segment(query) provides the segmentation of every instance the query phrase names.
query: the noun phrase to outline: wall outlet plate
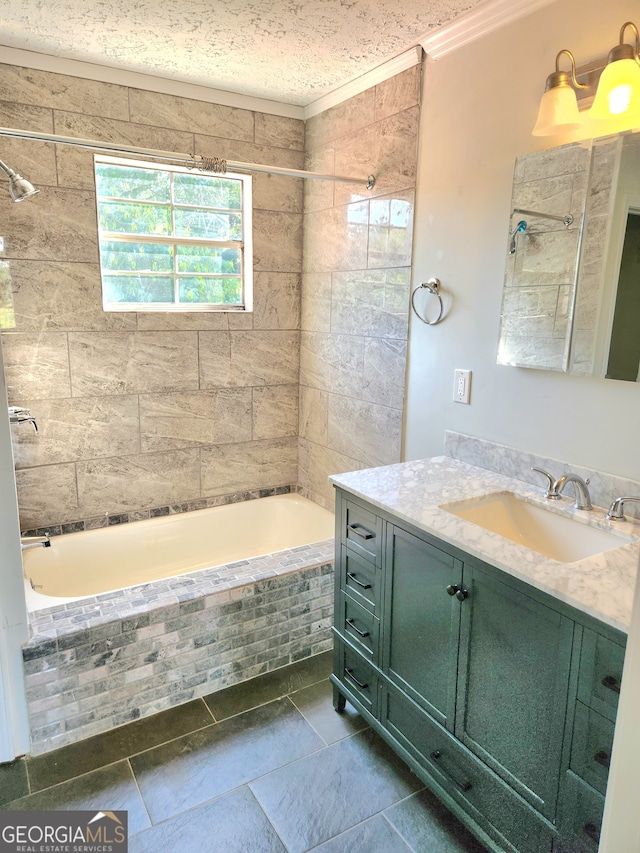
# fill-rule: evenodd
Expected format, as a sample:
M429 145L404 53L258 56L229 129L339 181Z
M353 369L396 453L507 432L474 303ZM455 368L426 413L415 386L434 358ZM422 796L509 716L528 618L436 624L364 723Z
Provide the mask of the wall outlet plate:
M470 403L471 370L463 369L455 369L454 374L454 389L453 398L455 402L466 404Z

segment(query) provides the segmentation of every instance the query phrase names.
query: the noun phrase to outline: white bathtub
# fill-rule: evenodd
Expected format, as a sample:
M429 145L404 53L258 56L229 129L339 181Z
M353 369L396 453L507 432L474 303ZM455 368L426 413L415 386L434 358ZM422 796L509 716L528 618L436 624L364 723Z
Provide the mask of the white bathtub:
M23 553L27 606L30 611L238 561L329 539L334 536L334 517L332 513L296 494L285 494L186 513L171 515L61 536L51 537L51 547L26 549Z

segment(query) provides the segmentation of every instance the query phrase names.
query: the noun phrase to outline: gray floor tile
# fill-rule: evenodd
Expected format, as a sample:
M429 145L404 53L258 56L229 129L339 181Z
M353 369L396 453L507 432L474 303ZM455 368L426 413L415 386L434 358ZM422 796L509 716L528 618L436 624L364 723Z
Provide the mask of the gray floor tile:
M382 816L378 815L313 849L313 853L376 853L415 853L405 843L389 823ZM428 853L440 853L434 849ZM426 849L419 853L427 853Z
M104 733L59 749L51 753L27 759L31 791L34 792L122 759L213 723L212 715L202 700L198 699L175 708L169 709L144 719L130 723Z
M337 713L333 706L333 689L330 680L326 679L322 681L291 694L289 697L305 718L326 743L330 744L355 733L367 727L367 723L348 702L343 713Z
M164 850L174 853L286 853L285 848L249 789L245 787L204 804L140 833L129 840L129 853L157 853Z
M222 720L272 701L321 680L328 678L332 670L332 652L327 652L306 659L278 670L265 674L204 697L206 703L217 720Z
M13 762L0 765L0 807L4 803L21 797L29 793L26 766L24 759L19 759Z
M417 851L428 853L486 853L486 849L458 820L432 793L426 789L385 810L384 815L407 842Z
M229 791L323 747L323 742L288 699L282 699L178 739L132 758L131 763L145 803L154 824L185 810Z
M282 768L249 785L290 853L302 853L363 821L422 787L421 783L372 730L368 729L325 748L320 752Z
M116 763L44 790L7 803L3 808L7 810L114 810L127 810L129 835L149 827L150 823L127 760Z

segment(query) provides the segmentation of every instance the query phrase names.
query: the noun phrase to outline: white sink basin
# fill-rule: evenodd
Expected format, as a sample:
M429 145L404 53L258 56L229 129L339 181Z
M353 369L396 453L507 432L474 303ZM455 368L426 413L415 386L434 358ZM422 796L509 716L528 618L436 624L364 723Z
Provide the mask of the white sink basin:
M441 505L441 509L524 546L556 561L571 563L636 541L636 537L595 527L545 508L526 502L510 492L500 492L474 499Z

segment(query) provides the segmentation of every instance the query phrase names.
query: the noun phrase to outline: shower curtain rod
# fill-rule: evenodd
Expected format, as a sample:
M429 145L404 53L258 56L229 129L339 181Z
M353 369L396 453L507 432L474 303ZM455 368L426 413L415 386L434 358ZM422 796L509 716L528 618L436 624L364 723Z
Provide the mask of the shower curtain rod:
M140 156L182 164L204 171L224 173L227 168L243 171L263 172L287 176L346 183L364 184L369 191L374 188L375 178L372 174L365 179L346 176L324 174L308 171L241 162L214 157L210 158L199 155L189 155L144 148L130 148L116 144L51 134L47 134L11 128L0 128L0 136L67 145L109 153L131 156Z

